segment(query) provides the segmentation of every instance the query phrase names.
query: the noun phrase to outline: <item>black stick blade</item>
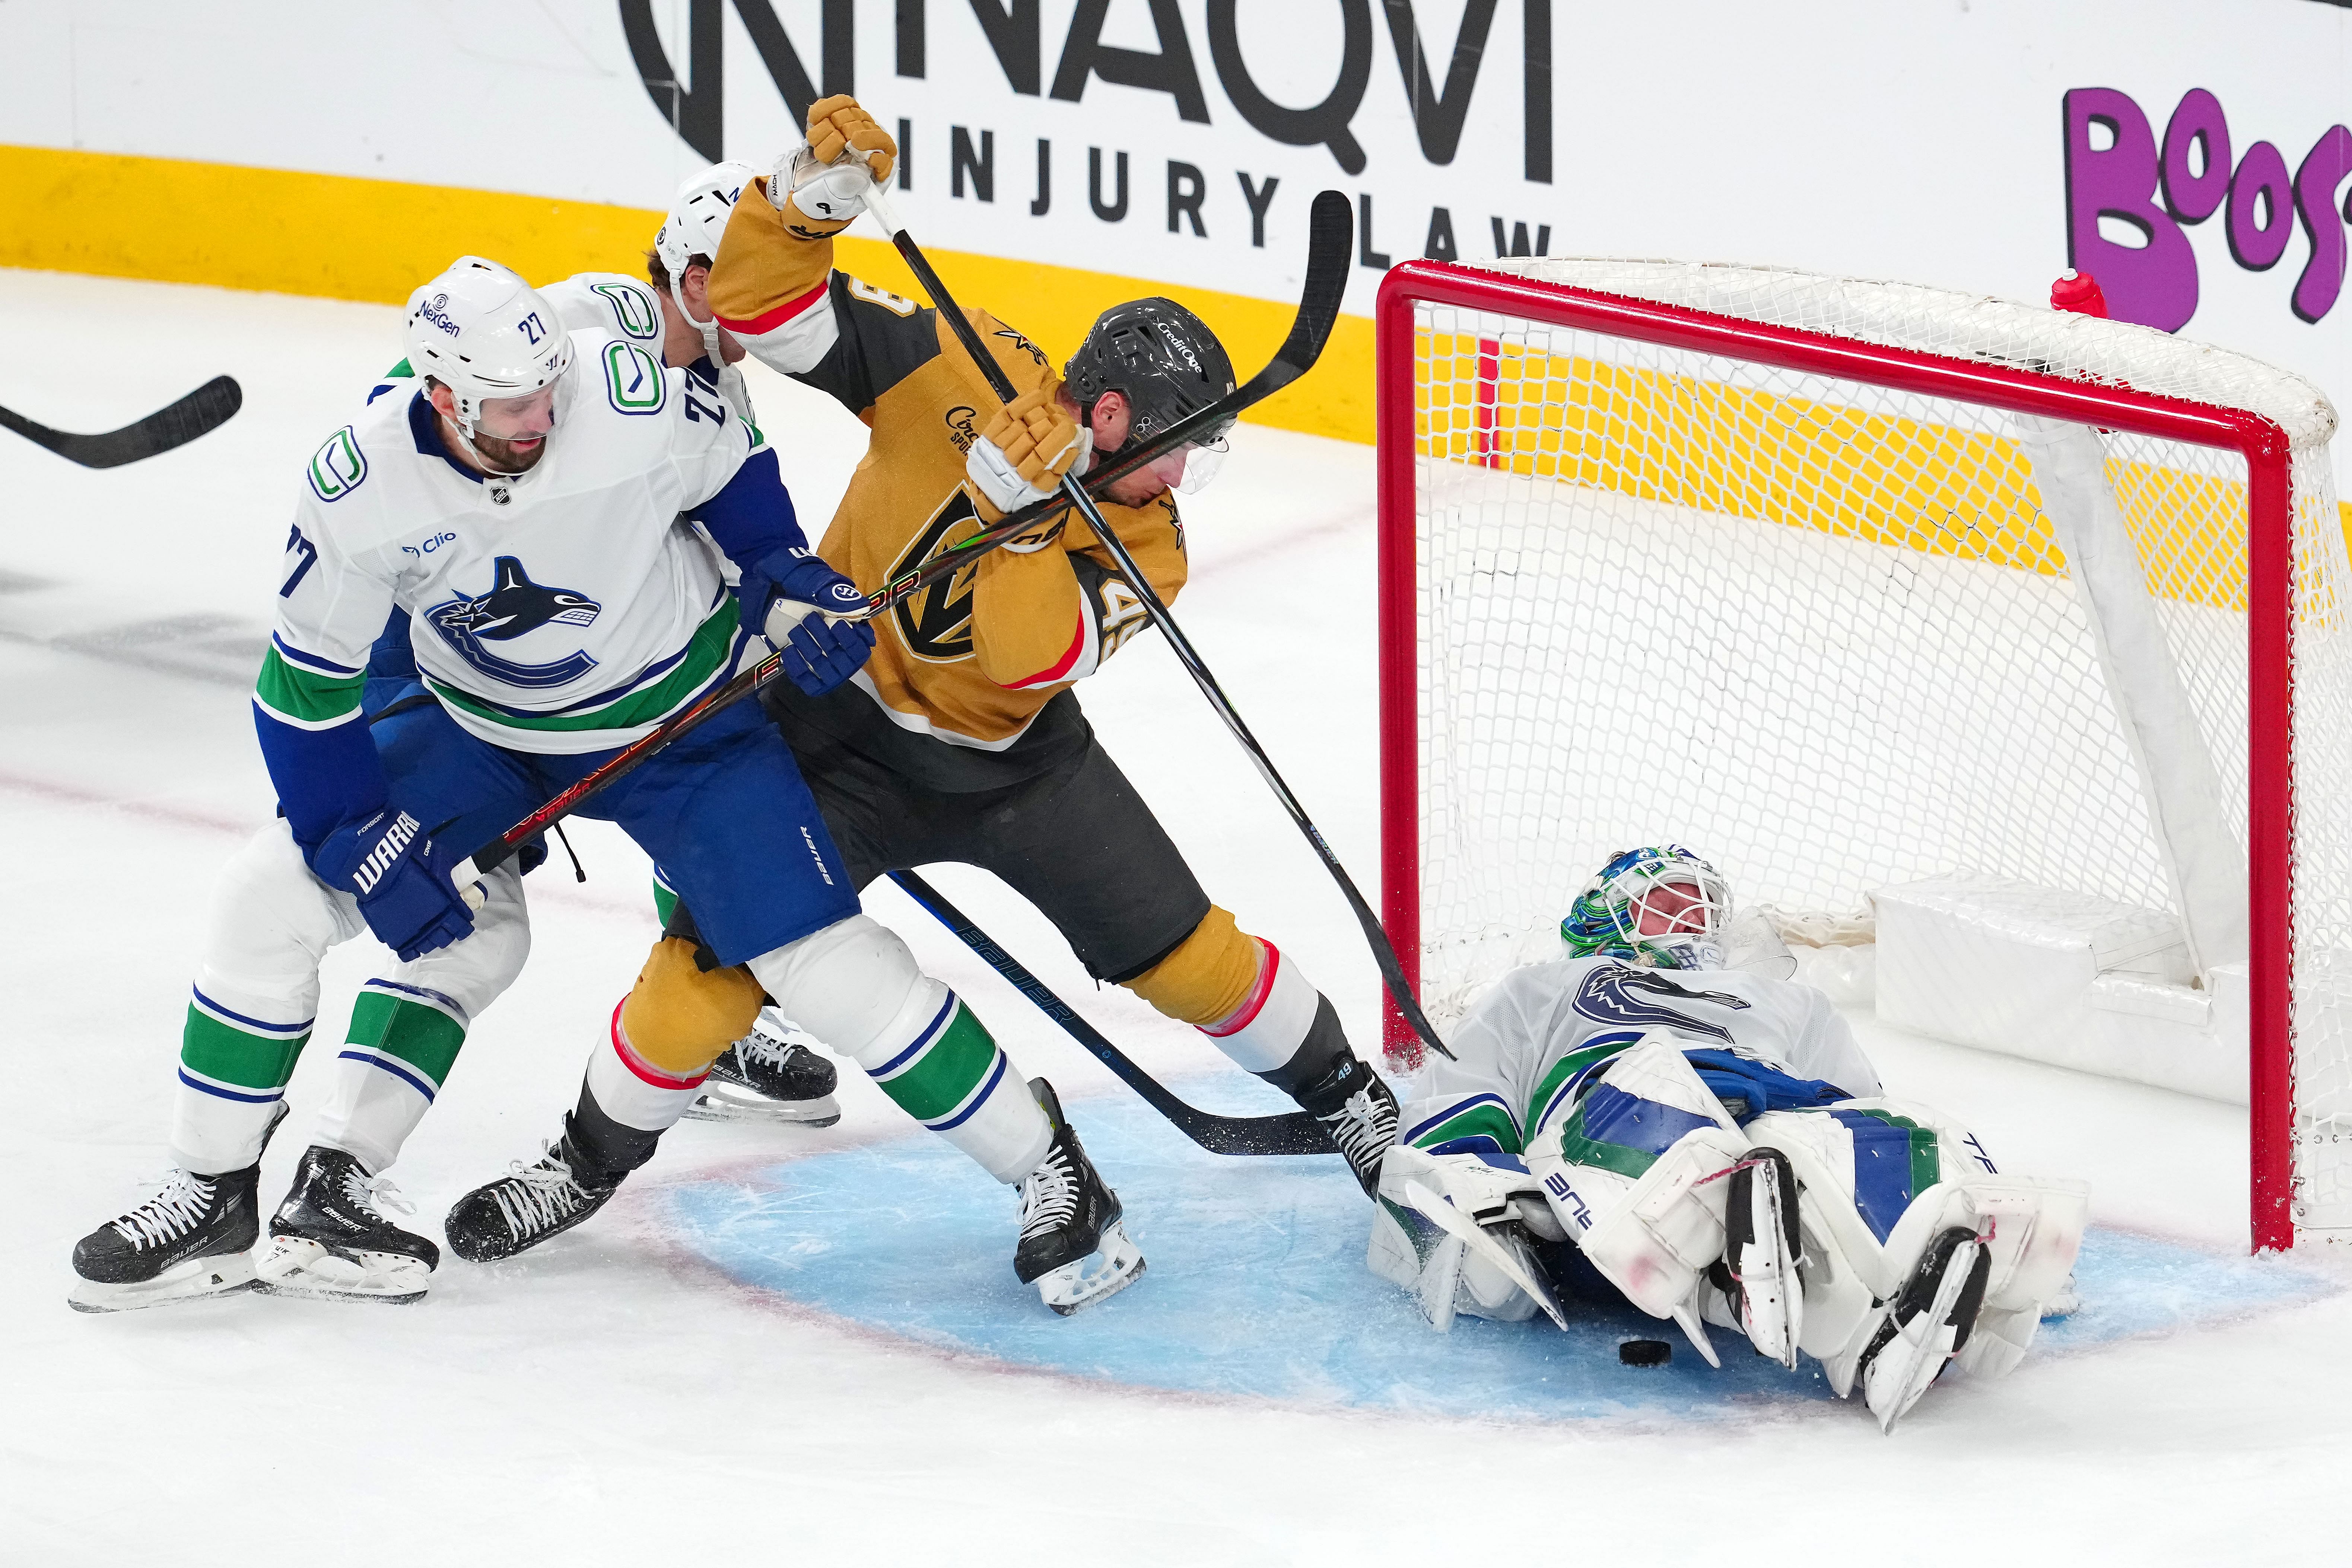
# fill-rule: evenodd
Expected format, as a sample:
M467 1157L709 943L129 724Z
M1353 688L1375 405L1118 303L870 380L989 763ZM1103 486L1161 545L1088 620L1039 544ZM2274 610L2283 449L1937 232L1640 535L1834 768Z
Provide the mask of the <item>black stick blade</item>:
M1353 205L1339 191L1327 189L1317 195L1310 209L1308 258L1300 309L1290 334L1276 356L1276 363L1293 367L1286 382L1304 374L1318 360L1339 315L1353 261Z
M163 409L137 422L110 432L86 435L55 430L0 407L0 425L83 467L102 469L121 466L165 452L194 440L227 422L242 406L241 387L231 376L221 375Z

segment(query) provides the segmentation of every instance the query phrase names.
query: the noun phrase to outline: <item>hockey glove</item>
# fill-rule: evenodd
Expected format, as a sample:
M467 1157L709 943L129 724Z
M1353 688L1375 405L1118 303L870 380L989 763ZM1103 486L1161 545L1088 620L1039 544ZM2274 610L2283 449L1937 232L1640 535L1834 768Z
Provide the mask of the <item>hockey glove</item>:
M895 142L852 97L838 95L818 100L810 107L805 142L785 153L767 184L770 197L796 232L814 238L838 232L864 210L866 193L874 185L888 181L898 153Z
M337 827L310 853L310 867L328 885L354 895L369 929L404 963L455 942L472 932L473 913L451 879L450 866L457 856L425 835L415 818L396 805L389 804L371 817Z
M846 615L864 611L867 602L852 583L807 550L795 547L768 557L743 572L739 589L746 622L760 626L770 644L782 655L782 667L796 687L810 696L822 696L845 680L864 664L876 642L872 626L865 621L838 621L818 611Z
M993 512L982 519L991 523L1021 508L1047 499L1090 450L1091 440L1060 405L1054 391L1038 388L1002 406L989 421L967 455L966 472L979 496ZM1003 546L1018 553L1043 548L1059 531L1059 520L1051 527Z

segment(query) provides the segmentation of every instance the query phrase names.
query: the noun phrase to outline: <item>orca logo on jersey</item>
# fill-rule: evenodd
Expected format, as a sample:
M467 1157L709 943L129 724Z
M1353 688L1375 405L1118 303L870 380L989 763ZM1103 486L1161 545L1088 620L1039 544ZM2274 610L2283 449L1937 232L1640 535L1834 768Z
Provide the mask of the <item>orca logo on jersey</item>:
M493 588L480 596L454 598L425 611L425 619L468 665L505 684L531 689L564 685L596 667L596 660L583 649L544 664L526 664L497 657L482 647L483 640L509 641L550 625L585 626L593 623L602 608L596 601L575 591L543 586L530 581L518 557L497 557Z
M1689 991L1654 971L1605 963L1590 973L1580 984L1571 1005L1576 1014L1601 1023L1620 1026L1675 1028L1731 1044L1729 1030L1670 1007L1635 997L1635 991L1705 1003L1735 1010L1747 1010L1748 1001L1727 993Z
M975 562L894 605L891 617L910 655L928 663L950 663L970 658L973 652L971 624ZM889 569L884 580L892 581L929 562L947 546L977 531L978 516L969 493L959 488Z

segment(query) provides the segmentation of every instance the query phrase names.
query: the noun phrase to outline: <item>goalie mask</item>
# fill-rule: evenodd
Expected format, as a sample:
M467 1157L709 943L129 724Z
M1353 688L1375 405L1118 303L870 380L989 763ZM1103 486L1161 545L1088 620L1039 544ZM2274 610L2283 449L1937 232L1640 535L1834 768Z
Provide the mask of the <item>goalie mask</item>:
M1107 392L1119 392L1130 408L1128 441L1148 440L1186 416L1233 391L1235 383L1230 358L1213 332L1194 313L1171 300L1155 297L1121 303L1102 314L1063 370L1066 388L1089 420L1096 402ZM1191 445L1179 490L1192 494L1210 482L1225 452L1229 422L1202 435Z
M1591 879L1560 925L1560 934L1572 957L1606 956L1664 969L1718 969L1726 966L1725 931L1732 911L1728 884L1709 862L1684 847L1670 844L1625 851L1615 856Z

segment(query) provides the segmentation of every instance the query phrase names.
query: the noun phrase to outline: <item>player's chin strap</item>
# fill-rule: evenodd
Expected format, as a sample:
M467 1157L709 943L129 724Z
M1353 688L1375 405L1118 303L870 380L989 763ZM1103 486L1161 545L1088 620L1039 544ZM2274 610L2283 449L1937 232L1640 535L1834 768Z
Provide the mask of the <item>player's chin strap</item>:
M726 363L720 343L720 327L714 312L710 321L698 320L684 300L678 277L673 276L668 279L668 294L683 320L699 332L708 359L714 370L719 390L738 416L748 424L753 423L746 383L740 370Z

